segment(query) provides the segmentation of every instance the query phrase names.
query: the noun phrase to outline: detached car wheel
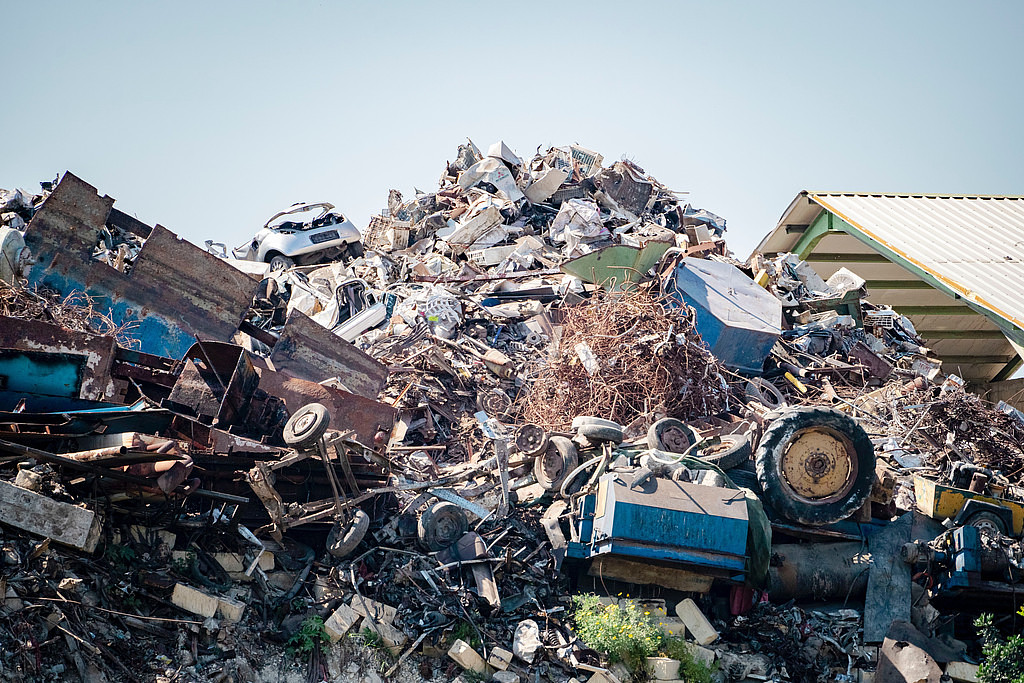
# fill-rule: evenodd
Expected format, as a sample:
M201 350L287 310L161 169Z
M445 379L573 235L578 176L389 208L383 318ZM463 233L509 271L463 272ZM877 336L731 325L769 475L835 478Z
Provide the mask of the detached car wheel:
M567 438L559 436L550 436L546 449L534 461L533 471L538 483L547 491L558 491L566 476L573 470L578 467L578 454L575 445Z
M873 445L864 430L849 416L836 410L816 407L803 407L784 410L765 431L755 456L755 464L758 481L770 506L779 514L795 522L812 526L826 525L845 519L862 506L870 494L874 477L875 459Z
M283 429L283 440L290 446L299 450L312 449L328 429L330 422L330 416L326 407L318 403L312 403L304 406L294 413L288 420Z
M463 509L451 502L442 501L433 504L421 514L418 523L418 536L421 542L431 551L437 551L449 547L466 534L469 528L469 521Z
M335 524L329 533L326 545L329 554L336 558L344 558L351 554L364 538L370 526L370 519L368 514L360 509L356 509L353 514L352 520L347 526L343 526L340 522Z
M730 434L719 436L720 443L702 449L697 452L695 456L704 461L715 465L723 470L728 470L736 467L749 460L752 452L750 434Z
M691 429L683 422L674 418L664 418L653 423L648 431L647 442L649 448L666 452L683 454L695 443L695 438Z
M577 434L585 438L594 443L608 442L618 444L622 442L624 437L622 427L618 425L609 426L601 424L583 424L577 429Z

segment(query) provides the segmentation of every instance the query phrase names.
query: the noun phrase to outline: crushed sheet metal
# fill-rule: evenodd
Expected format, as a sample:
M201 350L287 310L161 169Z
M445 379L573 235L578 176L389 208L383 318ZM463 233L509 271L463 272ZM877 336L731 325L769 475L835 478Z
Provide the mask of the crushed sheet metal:
M388 376L387 368L367 354L295 309L289 314L279 339L271 353L270 360L276 370L295 376L326 378L339 377L345 386L362 397L375 399L383 388Z
M58 355L66 359L68 364L76 368L75 387L63 386L56 388L60 393L47 393L54 391L44 386L25 387L28 378L23 375L19 377L8 377L0 385L0 391L62 395L91 401L112 402L120 401L124 394L124 382L117 382L111 374L115 356L116 342L113 337L77 332L44 322L0 317L0 375L4 374L3 363L14 355L33 354ZM57 377L49 377L45 380L52 385L51 380L62 381Z
M457 505L472 513L481 519L487 518L491 515L491 511L458 495L449 489L441 488L434 488L429 490L430 494L440 499Z
M369 447L373 446L378 432L391 433L398 411L392 406L339 389L300 379L292 378L285 374L265 369L258 369L260 380L259 388L283 400L290 413L309 403L316 402L326 406L331 416L331 428L340 431L353 431L357 442Z
M250 277L158 225L152 229L130 273L123 273L92 257L99 232L104 228L114 200L107 196L100 197L95 188L68 172L27 225L25 239L35 261L28 274L30 285L46 285L65 295L82 290L97 298L101 308L110 308L110 317L118 324L134 324L133 334L141 340L141 351L168 357L181 357L195 341L195 335L208 339L227 339L232 336L249 306L256 284Z

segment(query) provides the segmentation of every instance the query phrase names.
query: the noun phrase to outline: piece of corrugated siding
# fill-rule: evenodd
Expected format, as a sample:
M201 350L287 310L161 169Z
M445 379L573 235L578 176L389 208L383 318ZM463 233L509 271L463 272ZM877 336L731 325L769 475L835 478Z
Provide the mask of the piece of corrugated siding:
M901 255L942 280L965 296L1003 316L1018 327L1024 326L1024 197L989 197L845 194L811 193L816 201Z

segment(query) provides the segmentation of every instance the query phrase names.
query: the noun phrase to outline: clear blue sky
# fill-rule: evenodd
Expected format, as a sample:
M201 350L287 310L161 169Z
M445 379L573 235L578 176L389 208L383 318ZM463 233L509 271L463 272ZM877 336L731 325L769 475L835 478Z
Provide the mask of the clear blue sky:
M800 189L863 191L1024 194L1021 67L1024 63L1024 2L503 2L251 2L4 2L3 8L0 186L38 190L37 182L69 169L118 201L119 208L195 241L244 242L276 210L297 201L331 201L362 227L385 204L389 188L435 190L444 163L467 136L482 146L502 138L524 158L538 147L579 142L612 160L627 156L671 188L691 192L691 202L728 218L730 246L742 259L772 226Z

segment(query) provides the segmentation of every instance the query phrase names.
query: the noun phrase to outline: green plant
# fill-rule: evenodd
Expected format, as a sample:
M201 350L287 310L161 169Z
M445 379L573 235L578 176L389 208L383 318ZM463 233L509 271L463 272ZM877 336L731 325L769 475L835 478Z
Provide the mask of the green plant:
M313 615L303 620L299 628L289 639L287 643L287 651L294 656L311 655L319 650L321 646L329 642L329 638L325 628L323 619L319 616Z
M975 620L974 625L981 639L983 659L978 672L981 683L1024 683L1024 639L1018 633L1005 640L994 625L992 614L983 614ZM1024 616L1024 607L1020 615Z
M453 630L449 638L449 644L453 643L457 640L462 640L467 643L475 650L479 650L481 646L481 642L476 630L470 622L460 621Z
M643 680L646 675L646 658L659 652L664 636L652 619L650 613L632 601L624 601L620 604L604 605L596 595L584 594L573 596L575 628L577 634L585 644L608 657L610 662L623 662L632 672L635 680Z
M490 679L485 673L481 673L471 669L462 670L461 677L468 683L483 683Z
M664 638L660 652L664 656L680 661L679 677L688 683L710 683L714 681L712 668L695 659L690 649L690 645L681 637Z
M380 635L368 627L364 627L359 633L350 633L349 637L362 642L365 647L375 650L380 654L383 660L390 661L394 659L395 655Z
M180 576L186 577L191 576L193 566L196 561L196 554L190 550L184 557L180 557L172 561L171 566L171 571Z
M137 557L135 550L129 546L118 544L107 545L104 557L121 569L125 570L130 567Z

